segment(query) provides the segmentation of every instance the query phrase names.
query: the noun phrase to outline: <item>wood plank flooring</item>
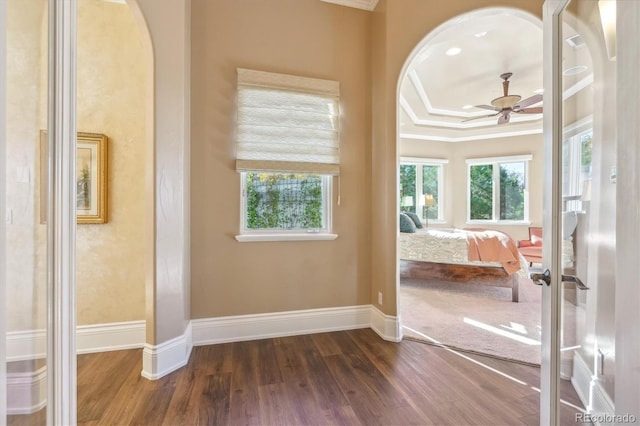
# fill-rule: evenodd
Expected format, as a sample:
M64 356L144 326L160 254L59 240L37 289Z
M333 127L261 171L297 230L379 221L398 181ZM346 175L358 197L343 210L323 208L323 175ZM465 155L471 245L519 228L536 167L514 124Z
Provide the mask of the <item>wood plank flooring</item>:
M538 425L539 393L532 387L539 387L539 368L481 356L454 352L447 349L407 340L400 343L385 342L370 329L358 330L195 347L187 366L157 381L149 381L141 377L141 349L78 356L78 423L85 425L197 425L201 424L244 425L315 425L334 424L359 425ZM44 424L42 412L29 416L11 416L9 425ZM563 381L565 399L576 405L580 403L569 383ZM563 424L574 424L575 408L564 405Z

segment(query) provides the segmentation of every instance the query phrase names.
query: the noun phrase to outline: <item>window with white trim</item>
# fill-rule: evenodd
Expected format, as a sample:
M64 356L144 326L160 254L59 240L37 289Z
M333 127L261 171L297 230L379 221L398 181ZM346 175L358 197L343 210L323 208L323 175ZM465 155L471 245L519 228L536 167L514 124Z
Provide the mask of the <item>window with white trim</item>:
M562 193L565 206L564 211L583 211L583 201L589 201L590 195L589 188L592 172L592 161L591 157L593 130L588 128L588 130L575 134L567 138L563 142L562 162L563 168Z
M339 175L339 82L242 69L238 69L238 102L236 152L236 169L241 175L241 216L240 235L236 236L238 241L332 239L338 237L332 233L332 193L333 177Z
M471 223L493 222L508 223L521 223L529 221L528 163L532 158L531 154L515 156L470 159L466 159L467 167L467 221Z
M449 162L445 159L438 159L414 157L401 157L400 162L400 211L408 211L417 213L419 217L425 221L443 221L443 207L444 203L443 182L443 166Z

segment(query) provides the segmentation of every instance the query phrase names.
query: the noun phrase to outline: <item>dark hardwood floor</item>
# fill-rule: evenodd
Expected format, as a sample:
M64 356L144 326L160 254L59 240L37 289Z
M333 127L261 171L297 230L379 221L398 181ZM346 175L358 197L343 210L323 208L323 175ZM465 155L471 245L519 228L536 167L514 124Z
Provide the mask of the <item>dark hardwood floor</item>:
M149 381L141 377L141 349L78 356L78 423L88 425L185 425L208 424L250 425L314 425L335 424L360 425L538 425L539 368L481 356L454 352L447 349L407 340L397 344L384 341L370 329L358 330L195 347L187 366L157 381ZM43 413L30 416L12 416L9 425L43 424ZM575 408L563 405L563 424L575 424ZM568 402L579 406L580 402L568 382L564 382Z

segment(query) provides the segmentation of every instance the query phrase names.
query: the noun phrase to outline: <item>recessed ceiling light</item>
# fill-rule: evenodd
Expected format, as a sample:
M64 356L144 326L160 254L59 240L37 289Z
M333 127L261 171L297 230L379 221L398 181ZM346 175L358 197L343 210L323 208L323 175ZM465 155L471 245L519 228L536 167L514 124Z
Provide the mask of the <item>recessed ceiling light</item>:
M472 105L466 104L468 105L465 105L461 108L465 109L469 109L473 108L473 105Z
M483 37L488 33L485 31L481 31L483 32L479 32L473 35L476 36L474 37L479 38Z
M583 72L587 70L587 66L580 65L570 68L569 68L563 71L563 76L577 75L578 74Z
M538 94L542 94L544 93L544 89L543 88L539 88L541 89L534 90L534 93Z
M461 48L457 47L452 47L446 51L446 55L450 56L454 56L460 54L461 52Z
M566 41L571 47L576 48L583 46L585 44L584 41L580 35L576 34L576 35L566 38Z

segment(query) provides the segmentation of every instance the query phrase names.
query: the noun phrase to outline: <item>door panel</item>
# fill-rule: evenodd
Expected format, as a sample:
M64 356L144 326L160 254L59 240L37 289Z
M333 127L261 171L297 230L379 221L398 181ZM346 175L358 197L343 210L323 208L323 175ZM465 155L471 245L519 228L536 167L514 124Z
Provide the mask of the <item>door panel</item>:
M573 383L591 414L613 414L613 407L600 406L596 402L613 396L613 343L615 334L614 313L615 252L615 221L616 214L615 187L610 181L611 164L615 164L616 78L614 52L604 37L610 24L608 16L612 9L615 17L615 1L572 0L562 16L562 91L563 95L562 118L562 189L563 203L562 216L563 232L561 265L565 273L574 275L584 283L588 290L569 283L562 285L561 379ZM566 394L561 392L561 397L566 398Z
M609 185L609 164L615 164L615 63L604 36L601 5L606 2L615 6L615 1L572 0L568 1L546 1L545 6L545 55L553 60L545 69L545 164L549 170L545 170L544 235L544 266L551 271L550 285L543 291L543 352L541 394L541 424L560 424L589 419L589 413L607 413L607 407L594 407L594 392L611 395L614 367L605 365L613 361L606 353L612 354L615 331L613 321L613 292L615 256L615 239L611 237L615 232L615 188Z

